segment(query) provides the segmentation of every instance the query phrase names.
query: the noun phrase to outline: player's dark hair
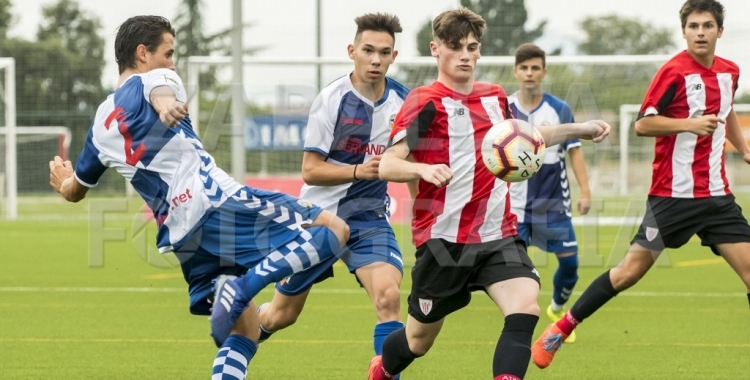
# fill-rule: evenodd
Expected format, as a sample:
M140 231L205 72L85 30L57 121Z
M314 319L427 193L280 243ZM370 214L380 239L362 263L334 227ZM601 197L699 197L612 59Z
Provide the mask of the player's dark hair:
M688 16L693 13L700 13L707 12L712 14L719 28L723 28L724 14L724 6L716 0L687 0L684 4L680 11L680 17L683 30L686 26Z
M545 68L546 66L546 56L545 51L538 46L532 43L524 43L517 48L515 52L515 66L516 66L525 61L536 58L541 58L542 62L542 67Z
M432 24L433 32L433 38L439 39L449 47L454 48L460 46L460 41L472 34L480 41L486 24L485 20L479 15L464 7L459 8L441 13L434 19Z
M160 16L134 16L125 21L118 29L115 41L115 58L121 73L127 69L136 67L135 60L135 56L136 50L139 45L145 45L149 52L155 52L163 41L163 35L166 31L174 36L175 32L169 20Z
M355 36L355 38L365 31L371 31L386 32L395 40L395 33L399 33L402 32L402 27L399 19L396 15L385 13L368 13L355 18L354 20L357 25L357 30Z

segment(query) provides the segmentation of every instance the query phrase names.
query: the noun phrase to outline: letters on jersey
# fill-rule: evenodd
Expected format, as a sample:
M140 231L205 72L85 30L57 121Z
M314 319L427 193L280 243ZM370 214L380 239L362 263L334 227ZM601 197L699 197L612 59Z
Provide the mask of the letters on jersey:
M176 127L170 128L161 123L158 115L150 104L150 94L153 89L168 85L174 92L178 101L187 102L187 96L181 80L173 70L157 69L147 73L134 75L129 78L99 106L84 146L76 164L75 175L78 181L85 186L93 187L107 168L112 167L127 179L146 202L153 212L158 225L157 244L161 252L171 251L189 238L194 229L209 212L223 203L231 195L238 191L241 186L216 165L210 154L204 150L201 142L193 130L188 116Z

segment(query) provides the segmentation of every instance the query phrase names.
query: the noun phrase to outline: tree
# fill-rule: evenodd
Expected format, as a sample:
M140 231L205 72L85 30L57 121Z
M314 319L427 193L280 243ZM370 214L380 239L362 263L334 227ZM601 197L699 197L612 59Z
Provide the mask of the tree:
M673 32L668 28L660 28L646 22L642 22L637 19L623 17L613 14L600 17L587 17L580 24L587 38L577 46L581 52L588 55L638 55L667 53L673 51L676 45L672 38Z
M13 20L12 15L10 12L11 4L10 0L0 0L0 44L7 39L7 32L11 25Z
M46 52L47 56L41 61L49 67L38 71L42 78L27 78L27 85L36 82L41 84L48 93L40 97L42 109L94 110L102 100L105 93L101 81L104 64L104 40L101 34L101 23L98 18L82 10L74 0L60 0L56 3L42 8L43 19L38 29L37 36L39 46L31 48L39 53ZM54 52L54 46L61 48L62 52ZM29 62L33 67L41 62Z
M484 18L487 24L487 29L482 38L482 54L488 56L504 56L513 55L518 46L527 42L532 42L543 35L547 20L541 22L535 27L529 30L525 28L528 18L524 0L461 0L461 5L470 9ZM420 55L429 55L429 42L432 38L432 29L431 20L428 20L420 29L417 35L417 44ZM559 51L549 52L554 54Z

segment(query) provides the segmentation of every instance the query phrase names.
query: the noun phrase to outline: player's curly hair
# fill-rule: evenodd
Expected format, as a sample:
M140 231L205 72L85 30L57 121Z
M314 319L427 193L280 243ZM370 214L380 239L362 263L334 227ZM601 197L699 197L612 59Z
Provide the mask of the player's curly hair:
M137 47L143 43L149 52L155 52L163 40L163 34L167 32L175 36L175 32L169 20L160 16L135 16L126 20L118 29L115 41L115 58L121 73L127 69L136 67L135 60L135 55Z
M368 30L373 31L386 32L395 40L395 33L399 33L402 32L402 27L399 19L396 15L385 13L368 13L355 18L354 20L357 25L357 31L355 35L355 39L363 32Z
M439 39L448 46L452 48L456 47L460 45L460 41L472 34L480 41L486 24L485 20L479 15L465 7L459 7L459 8L441 13L434 19L432 24L433 32L433 38Z
M719 28L723 28L724 14L724 6L716 0L687 0L684 4L680 11L680 17L683 30L686 26L688 16L693 13L699 13L708 12L712 14Z

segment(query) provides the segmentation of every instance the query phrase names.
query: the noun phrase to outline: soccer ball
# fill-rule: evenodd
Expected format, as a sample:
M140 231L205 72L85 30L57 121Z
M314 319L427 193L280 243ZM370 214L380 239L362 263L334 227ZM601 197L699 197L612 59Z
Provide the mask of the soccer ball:
M527 180L537 173L544 161L545 143L539 131L528 123L524 121L515 119L509 119L493 125L484 137L481 148L483 161L485 165L493 175L507 182L519 182Z

